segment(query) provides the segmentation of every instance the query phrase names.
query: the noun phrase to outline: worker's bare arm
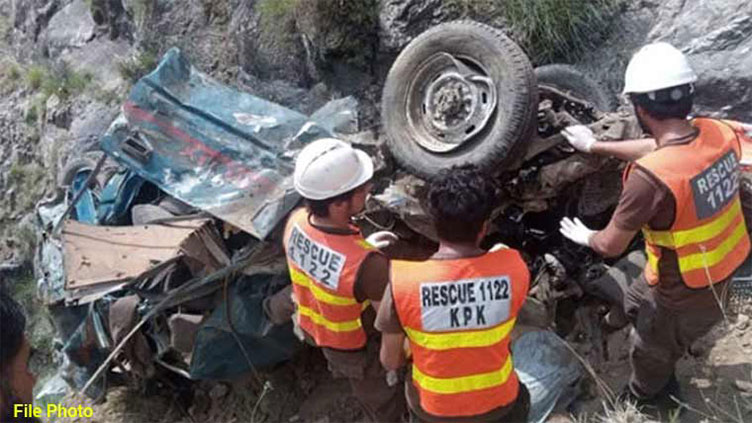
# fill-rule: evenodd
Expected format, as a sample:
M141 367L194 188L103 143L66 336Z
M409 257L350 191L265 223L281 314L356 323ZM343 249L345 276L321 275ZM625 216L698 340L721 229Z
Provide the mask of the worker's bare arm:
M636 235L637 231L619 229L612 219L604 230L596 232L590 239L590 247L596 252L605 257L615 257L624 253Z
M396 370L403 366L405 359L403 344L404 346L405 335L402 333L382 333L380 356L380 360L383 366L387 371Z
M628 161L633 161L638 159L651 152L657 147L654 138L645 138L643 139L638 139L618 141L596 141L591 147L590 153L606 156L612 156L621 160Z

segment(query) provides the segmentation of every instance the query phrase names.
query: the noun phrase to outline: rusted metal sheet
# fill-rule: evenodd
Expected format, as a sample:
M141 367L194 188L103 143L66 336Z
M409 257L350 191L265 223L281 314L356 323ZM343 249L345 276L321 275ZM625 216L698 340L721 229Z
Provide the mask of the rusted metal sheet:
M185 221L168 225L151 225L120 227L94 226L72 221L65 222L62 233L64 256L65 290L77 290L103 286L131 280L158 265L179 256L181 243L209 222L205 219Z

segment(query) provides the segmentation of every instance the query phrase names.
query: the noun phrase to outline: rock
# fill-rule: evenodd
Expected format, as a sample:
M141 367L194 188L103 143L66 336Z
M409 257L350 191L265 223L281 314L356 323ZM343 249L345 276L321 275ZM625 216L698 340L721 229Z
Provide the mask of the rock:
M253 9L254 2L245 2L234 13L231 26L233 35L239 47L238 61L241 69L263 80L280 79L291 83L297 86L309 86L313 79L312 74L313 66L309 64L305 43L310 42L302 37L296 30L294 14L290 13L274 17L266 15L261 16Z
M618 94L622 90L624 72L631 55L644 44L656 41L668 41L687 54L698 76L695 115L725 117L743 121L752 121L752 110L749 105L752 98L752 2L741 0L710 0L699 3L682 0L672 0L661 2L630 0L613 26L615 30L602 46L587 54L576 66L587 74L604 83L613 93Z
M83 46L94 37L95 33L96 25L91 15L89 8L84 0L75 0L54 15L50 21L45 32L46 45L51 55L55 55L59 52L69 48L74 48Z
M253 75L241 70L238 74L238 78L236 82L240 89L268 101L273 102L301 113L307 115L311 114L325 105L334 96L325 84L321 83L316 84L309 90L294 85L289 82L281 80L263 80Z
M225 397L229 393L230 389L228 385L223 383L218 383L210 390L209 395L210 398L215 401Z
M698 74L696 110L697 115L705 115L731 117L743 121L752 121L752 111L749 107L752 97L752 2L741 0L710 0L697 3L680 0L666 1L661 7L655 27L647 37L652 41L668 41L680 48L688 55L693 67Z
M748 393L752 393L752 382L741 380L735 380L734 383L734 387L740 391L746 392Z
M211 407L211 400L207 394L202 390L197 390L194 394L193 402L191 406L188 411L191 416L196 417L202 415L208 411Z
M313 65L314 75L322 75L326 71L339 65L348 65L362 69L369 69L373 64L378 45L378 26L379 0L364 0L344 2L340 0L306 0L296 6L296 26L304 41L309 65Z
M380 0L379 31L380 48L382 52L397 53L403 48L416 36L430 27L453 18L452 11L446 6L446 2L442 0Z
M744 314L738 314L735 326L738 330L742 331L746 329L749 325L750 320L749 316L748 316Z
M52 95L47 101L45 107L46 111L45 113L47 122L51 123L59 128L66 129L70 128L72 118L69 105L62 102L57 95Z
M87 74L92 76L92 85L96 85L96 89L100 92L108 92L117 90L125 84L119 69L120 63L128 58L133 50L126 40L113 40L100 37L87 44L85 48L77 49L72 49L61 54L60 58L69 65L71 69L81 74Z
M383 139L379 138L374 130L366 130L354 134L344 135L343 138L350 143L356 146L361 147L375 147L380 145L383 143Z
M36 43L42 30L46 27L49 21L61 6L61 0L13 0L10 14L12 17L13 27L19 30L14 34L18 43L23 45L30 43ZM19 56L23 58L30 58L41 49L33 48L20 48L15 50Z
M598 81L615 96L622 91L624 74L628 61L636 50L645 43L647 33L652 29L658 12L656 3L649 3L638 0L631 0L625 3L625 9L616 19L613 24L613 31L600 47L584 54L582 58L575 66L589 76Z

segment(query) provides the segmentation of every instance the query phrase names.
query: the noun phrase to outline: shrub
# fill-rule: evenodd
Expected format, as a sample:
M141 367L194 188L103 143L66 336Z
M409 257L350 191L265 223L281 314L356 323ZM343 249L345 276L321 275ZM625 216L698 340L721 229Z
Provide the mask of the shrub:
M156 52L149 50L139 52L135 55L118 63L118 69L121 76L127 81L134 83L154 69L158 63Z
M33 65L27 69L25 78L26 82L28 88L32 90L38 90L41 86L46 76L46 71L44 67L36 65Z
M92 79L90 74L77 72L64 63L61 63L54 66L48 67L37 65L33 65L28 68L26 72L26 78L27 87L34 91L41 90L44 96L44 100L52 95L56 95L62 100L78 95L83 91Z
M608 33L611 23L623 0L477 0L447 0L463 16L489 23L497 23L503 21L510 36L523 47L532 61L537 65L559 61L575 61L588 49L596 46Z

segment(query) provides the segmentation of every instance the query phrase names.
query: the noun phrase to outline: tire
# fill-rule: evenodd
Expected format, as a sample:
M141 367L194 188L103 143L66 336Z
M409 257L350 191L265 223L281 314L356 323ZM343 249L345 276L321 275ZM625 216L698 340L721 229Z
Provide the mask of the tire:
M534 70L537 77L539 86L551 86L562 91L568 92L584 100L591 102L600 112L610 112L615 111L618 106L618 100L597 82L586 76L581 72L572 66L559 64L552 64L539 67Z
M474 164L491 174L503 170L503 165L518 144L530 138L536 128L536 117L538 97L535 75L527 57L517 45L500 31L489 26L471 21L455 21L436 26L416 37L400 54L392 66L386 80L382 97L382 118L387 147L397 162L408 171L421 177L430 178L442 170L455 165ZM470 59L477 64L492 81L497 100L495 109L479 132L450 151L436 152L423 147L416 140L420 133L410 122L408 115L408 103L414 93L409 92L412 81L429 59L442 52L458 57Z
M74 159L68 162L61 172L58 180L60 181L58 185L61 187L70 187L76 175L81 171L86 170L93 171L96 166L96 162L86 157L81 157L83 158Z

